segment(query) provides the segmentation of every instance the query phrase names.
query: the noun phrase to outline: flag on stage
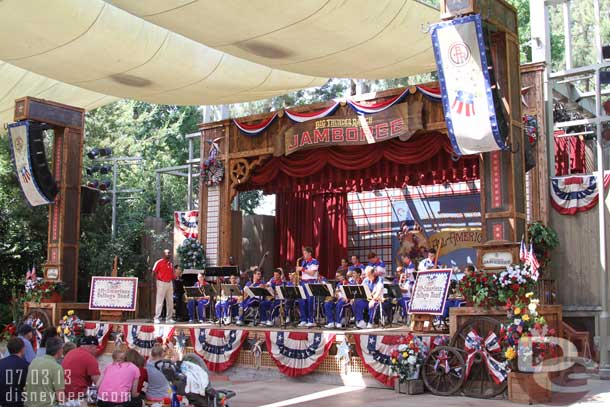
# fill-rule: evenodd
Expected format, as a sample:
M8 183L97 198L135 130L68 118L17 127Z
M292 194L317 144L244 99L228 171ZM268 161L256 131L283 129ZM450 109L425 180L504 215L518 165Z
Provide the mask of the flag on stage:
M531 275L534 280L537 280L539 276L539 272L538 272L540 265L536 257L535 253L533 249L533 245L530 241L530 247L526 264L529 264L531 269Z
M520 244L520 253L519 251L520 260L521 262L525 262L527 258L528 254L526 248L526 247L523 235Z

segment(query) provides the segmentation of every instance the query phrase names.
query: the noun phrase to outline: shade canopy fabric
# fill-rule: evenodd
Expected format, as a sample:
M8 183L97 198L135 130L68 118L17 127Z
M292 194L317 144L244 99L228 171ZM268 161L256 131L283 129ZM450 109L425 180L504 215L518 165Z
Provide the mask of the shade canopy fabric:
M330 77L375 78L399 77L434 70L430 39L421 26L438 19L438 11L414 0L355 0L347 2L335 0L294 2L275 0L230 0L224 1L156 0L141 1L131 0L65 0L54 2L43 0L2 0L0 4L0 123L11 120L14 99L23 96L40 97L90 109L119 98L137 99L153 103L187 105L233 103L267 98L299 89L321 85Z

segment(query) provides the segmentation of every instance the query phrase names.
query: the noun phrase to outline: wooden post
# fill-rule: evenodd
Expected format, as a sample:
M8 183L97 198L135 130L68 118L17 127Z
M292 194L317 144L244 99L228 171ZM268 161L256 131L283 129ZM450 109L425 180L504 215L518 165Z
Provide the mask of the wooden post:
M49 207L48 240L47 261L44 267L44 276L46 280L61 281L66 285L66 291L63 295L63 301L73 302L77 300L79 239L80 235L80 195L83 151L84 121L84 109L30 97L26 97L15 101L14 121L27 120L47 123L52 126L54 132L52 166L52 174L60 192Z

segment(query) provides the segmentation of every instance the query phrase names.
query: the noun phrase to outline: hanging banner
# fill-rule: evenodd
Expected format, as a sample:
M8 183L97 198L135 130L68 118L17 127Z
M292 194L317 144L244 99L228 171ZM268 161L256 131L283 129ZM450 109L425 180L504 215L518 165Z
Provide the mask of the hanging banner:
M199 232L199 211L195 210L191 211L174 211L174 229L173 238L174 258L177 258L177 249L183 242L187 238L198 238Z
M18 179L21 189L28 203L32 206L46 205L52 203L42 192L38 185L33 172L30 154L28 136L29 125L27 121L10 124L8 127L9 142Z
M580 175L576 176L553 177L551 180L551 203L555 210L564 215L574 215L579 212L584 212L594 208L599 199L597 177L596 175ZM610 183L610 173L604 174L604 188L608 187Z
M101 322L85 322L83 327L85 336L92 336L96 337L98 341L97 352L97 356L102 355L105 349L109 336L110 332L112 331L113 325L109 323Z
M191 340L195 353L203 358L209 370L215 372L221 372L231 367L236 361L242 346L248 335L248 332L244 330L229 330L197 328L190 328Z
M265 332L267 350L281 372L288 376L293 377L305 375L315 370L323 361L327 356L335 338L334 334L321 333L270 331Z
M351 109L339 109L337 114L330 117L296 123L289 127L284 133L284 152L286 156L300 150L326 147L334 145L360 145L377 143L398 137L402 141L406 141L418 130L423 129L422 118L422 102L414 100L407 103L398 103L382 107L377 111L373 110L365 112L361 112Z
M150 356L154 344L158 343L165 344L173 338L175 331L175 327L162 325L148 325L128 324L123 326L123 333L126 343L129 347L137 351L145 357Z
M411 300L409 304L409 314L421 314L442 315L444 310L445 303L449 290L452 272L452 269L432 269L418 272Z
M507 147L500 132L493 99L482 27L481 17L477 14L435 24L432 28L432 40L442 94L442 100L448 132L455 152L460 155L466 155L506 149Z
M432 234L428 239L429 247L436 249L439 257L460 249L474 248L482 243L482 232L480 228L462 228L458 229L445 230Z

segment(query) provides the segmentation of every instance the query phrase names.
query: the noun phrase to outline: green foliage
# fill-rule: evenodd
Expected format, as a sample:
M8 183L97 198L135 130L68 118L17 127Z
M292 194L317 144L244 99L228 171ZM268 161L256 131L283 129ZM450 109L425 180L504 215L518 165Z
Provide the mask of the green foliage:
M178 246L177 251L182 269L196 269L200 270L205 268L206 264L205 256L203 247L197 239L193 238L187 238Z
M549 226L545 226L542 222L534 222L528 225L528 232L529 238L532 243L535 254L540 264L540 267L543 272L550 270L551 258L551 251L560 245L559 238L555 230Z
M239 207L242 212L247 215L251 215L254 214L254 210L259 206L263 199L263 195L262 191L258 190L252 190L248 191L240 192L238 196L239 202Z

